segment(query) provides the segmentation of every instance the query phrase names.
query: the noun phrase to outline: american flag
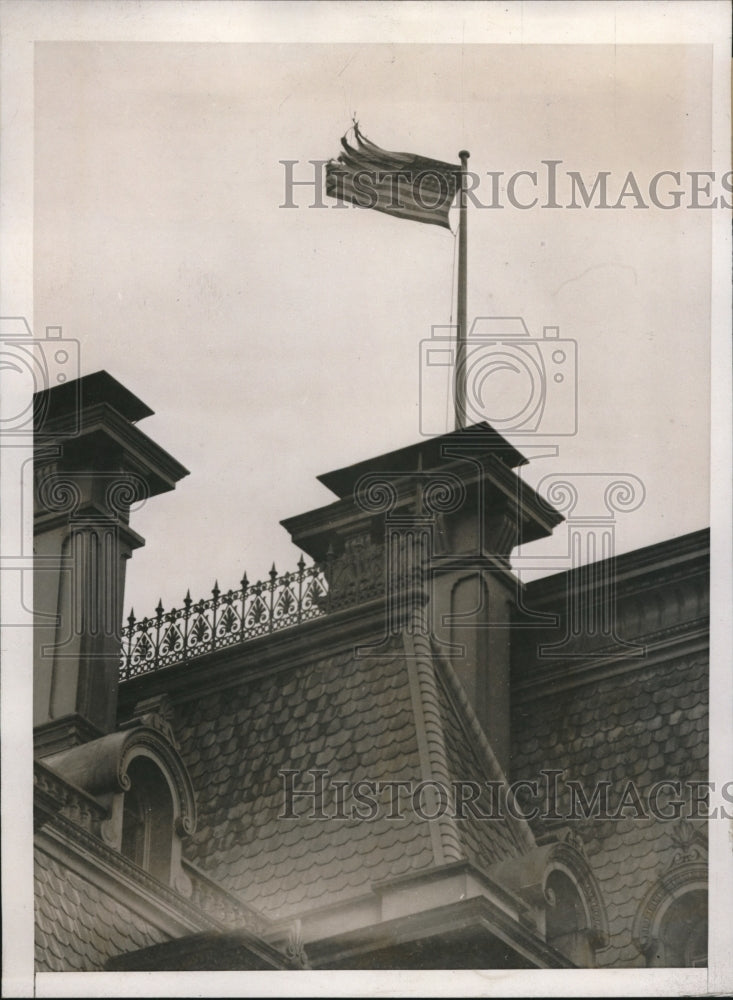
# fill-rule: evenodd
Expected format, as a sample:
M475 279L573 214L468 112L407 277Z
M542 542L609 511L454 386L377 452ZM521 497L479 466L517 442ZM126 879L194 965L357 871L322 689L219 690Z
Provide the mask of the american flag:
M401 218L440 226L450 229L449 212L460 183L461 166L411 154L385 151L365 138L355 123L354 132L357 146L351 146L344 135L341 141L343 151L336 160L329 161L326 168L326 195L366 208L370 208Z

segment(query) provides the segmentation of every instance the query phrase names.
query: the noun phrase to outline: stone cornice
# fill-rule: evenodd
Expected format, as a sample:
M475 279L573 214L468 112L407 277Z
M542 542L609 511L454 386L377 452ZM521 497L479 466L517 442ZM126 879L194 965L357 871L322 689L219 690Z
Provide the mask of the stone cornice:
M619 599L648 587L650 583L655 587L660 587L672 582L694 576L707 574L709 561L709 528L629 552L595 564L598 571L594 577L604 576L602 569L606 568L605 578L612 574ZM581 568L544 577L524 584L525 602L533 608L542 608L547 604L555 604L571 589L576 593L585 575Z
M98 838L59 813L50 816L36 836L36 846L84 879L95 885L104 893L127 907L167 935L174 937L201 930L223 930L224 926L183 897L138 867L117 851L107 846Z
M549 534L564 517L495 455L485 455L480 470L474 462L463 459L447 461L436 468L424 471L424 477L453 478L464 487L482 487L499 493L518 522L525 542ZM383 476L385 483L389 483L392 502L390 509L379 512L358 508L353 498L349 496L303 514L284 519L280 523L293 537L295 544L309 552L313 558L323 559L325 535L337 534L354 525L355 521L373 525L375 531L385 516L394 516L401 511L414 511L416 499L414 473L406 472L403 478L393 481L395 472L385 472ZM380 475L377 459L373 464L374 475Z
M582 659L552 661L551 666L544 665L533 676L526 671L513 670L512 689L512 699L514 703L524 702L588 684L596 684L603 679L645 669L656 664L691 655L709 656L709 623L707 618L696 622L673 626L657 633L635 636L646 648L645 656L630 655L621 651L613 652L614 646L605 650L592 650Z
M529 964L539 968L573 968L572 963L554 949L546 944L529 929L511 918L485 896L475 896L465 900L413 913L308 944L308 954L314 968L352 967L348 963L361 961L369 968L369 954L386 947L396 948L403 944L434 938L440 939L443 935L474 932L486 936L486 941L499 940Z
M104 438L106 449L112 443L118 445L124 452L131 467L150 482L152 494L174 489L175 483L190 473L184 466L108 404L98 403L81 411L81 432L73 434L79 418L74 412L54 420L45 430L47 436L61 436L64 441L64 454L70 448L74 450L85 447L89 440L101 434Z

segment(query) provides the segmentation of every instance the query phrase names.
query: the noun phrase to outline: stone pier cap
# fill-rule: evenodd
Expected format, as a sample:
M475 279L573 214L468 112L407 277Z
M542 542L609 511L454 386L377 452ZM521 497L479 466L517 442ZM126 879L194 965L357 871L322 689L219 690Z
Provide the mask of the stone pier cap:
M339 498L335 503L281 521L297 546L318 561L347 537L359 532L371 534L375 541L383 538L385 517L404 515L440 516L455 529L451 534L456 551L481 550L487 538L496 532L483 530L488 520L500 519L512 524L512 530L504 533L514 546L546 537L564 517L513 471L528 463L523 454L487 423L483 422L323 474L316 477Z

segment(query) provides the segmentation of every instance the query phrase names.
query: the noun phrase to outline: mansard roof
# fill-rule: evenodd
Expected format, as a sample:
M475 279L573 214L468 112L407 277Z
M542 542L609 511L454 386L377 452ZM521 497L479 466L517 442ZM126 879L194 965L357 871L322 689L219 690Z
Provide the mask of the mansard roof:
M35 853L36 897L36 927L35 942L37 971L48 971L101 969L106 959L158 943L166 938L166 931L145 919L110 893L95 885L43 850L37 849Z
M561 771L557 811L564 816L570 806L566 781L578 781L588 797L600 782L609 782L610 813L614 812L628 783L633 783L646 816L638 816L633 808L617 819L575 817L572 823L584 842L607 907L611 945L598 956L602 966L632 965L640 961L639 945L633 941L632 924L651 886L667 872L676 855L674 810L667 810L668 820L651 813L646 796L657 782L680 782L680 800L690 807L686 782L706 779L708 751L708 531L704 530L625 554L616 559L614 578L618 583L614 631L621 645L583 636L566 646L567 657L549 658L536 654L540 644L561 639L563 628L527 631L513 658L513 777L537 780L544 769ZM527 588L528 606L562 611L562 601L582 575L577 571L536 581Z
M554 691L545 689L540 700L520 700L515 706L513 715L514 749L514 777L537 781L543 770L560 770L558 812L564 816L570 808L567 781L579 781L588 799L600 781L609 781L609 812L614 812L628 783L633 782L648 817L638 816L632 808L620 819L602 819L598 814L570 821L583 840L607 907L611 946L598 957L603 967L639 962L639 952L632 940L632 923L650 884L663 873L675 855L673 820L661 821L649 812L647 794L656 782L680 781L680 795L670 795L690 805L685 782L706 778L708 750L708 658L702 653L649 664L640 661L626 674L606 675L584 684Z
M502 860L519 855L535 845L526 823L514 818L492 821L419 818L405 796L400 819L389 819L389 797L379 796L379 815L370 821L348 815L352 804L350 793L340 819L327 782L387 781L438 781L447 787L458 780L500 781L504 778L449 664L433 656L428 640L401 635L378 653L356 656L352 648L320 653L316 644L312 655L291 669L248 675L245 670L219 690L175 697L175 731L197 794L198 829L188 843L188 857L221 885L272 918L282 919L368 893L374 884L447 863L466 860L484 871ZM323 812L328 818L310 816L312 800L294 797L292 807L298 818L284 818L284 770L296 771L293 788L308 791L315 788L312 770L327 772Z

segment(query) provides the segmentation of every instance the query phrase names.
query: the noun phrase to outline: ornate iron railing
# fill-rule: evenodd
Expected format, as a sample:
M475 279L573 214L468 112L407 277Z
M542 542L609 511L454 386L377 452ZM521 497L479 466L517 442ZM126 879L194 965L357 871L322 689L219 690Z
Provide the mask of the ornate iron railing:
M250 584L245 573L239 589L222 593L216 582L209 598L193 602L188 591L181 607L166 612L160 601L153 616L138 620L132 611L122 632L121 681L192 660L212 651L235 645L319 618L330 613L386 596L388 584L384 544L373 542L368 532L346 538L342 552L336 555L330 546L323 563L307 566L302 555L295 571L279 575L273 564L268 580Z
M329 611L327 573L317 564L306 566L302 556L295 571L279 575L273 565L268 580L250 584L245 573L239 589L222 593L216 582L210 598L193 602L188 591L181 607L166 612L160 601L153 616L138 620L132 611L122 632L122 658L119 681L126 681L139 675L178 664L216 650L288 628L325 615Z

